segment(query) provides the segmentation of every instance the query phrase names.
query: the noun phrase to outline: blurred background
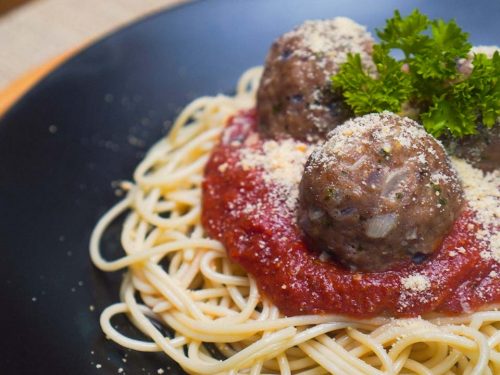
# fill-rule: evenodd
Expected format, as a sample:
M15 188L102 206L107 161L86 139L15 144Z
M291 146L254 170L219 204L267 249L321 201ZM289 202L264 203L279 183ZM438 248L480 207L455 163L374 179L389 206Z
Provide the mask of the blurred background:
M41 74L69 56L77 50L94 40L126 24L156 11L182 3L187 0L0 0L0 97L7 87L22 86L32 77Z

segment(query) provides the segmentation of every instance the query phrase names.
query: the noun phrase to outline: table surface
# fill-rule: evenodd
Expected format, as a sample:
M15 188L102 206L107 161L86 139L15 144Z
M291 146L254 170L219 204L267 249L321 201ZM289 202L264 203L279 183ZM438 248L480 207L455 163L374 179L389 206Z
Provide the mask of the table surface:
M38 0L29 2L6 13L0 17L0 82L0 115L21 95L43 76L49 72L74 53L91 42L127 24L158 10L182 3L187 0L150 0L146 1L128 0L112 0L104 2L100 0Z

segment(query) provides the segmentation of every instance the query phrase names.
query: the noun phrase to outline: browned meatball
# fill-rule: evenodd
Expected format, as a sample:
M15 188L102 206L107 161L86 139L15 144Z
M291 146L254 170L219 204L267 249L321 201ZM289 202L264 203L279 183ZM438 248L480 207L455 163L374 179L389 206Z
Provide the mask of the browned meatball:
M331 132L327 141L313 152L307 162L300 186L299 211L299 223L316 249L333 254L335 258L346 266L354 270L377 271L388 269L397 262L412 259L417 262L421 261L438 247L461 210L463 199L462 187L441 145L418 124L410 119L385 112L381 114L371 114L348 121Z
M330 77L337 72L341 64L346 61L348 53L360 53L366 66L372 66L370 54L374 40L364 27L347 18L340 17L331 20L315 21L308 21L292 31L285 34L274 42L268 55L257 96L257 107L260 131L266 135L276 138L291 136L297 139L311 141L323 138L327 132L353 115L340 96L331 91Z
M478 134L466 136L459 140L448 138L443 139L443 143L446 147L449 154L453 155L466 160L475 167L487 172L491 172L500 168L500 125L498 122L490 129L480 126L478 130Z

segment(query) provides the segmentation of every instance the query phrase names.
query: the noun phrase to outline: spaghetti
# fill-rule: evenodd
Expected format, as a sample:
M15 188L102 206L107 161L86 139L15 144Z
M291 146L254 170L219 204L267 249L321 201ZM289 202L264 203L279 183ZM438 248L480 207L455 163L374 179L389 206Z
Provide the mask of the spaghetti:
M261 298L254 280L229 260L222 244L205 236L200 222L203 169L228 117L240 110L254 107L256 90L262 69L255 68L246 72L240 79L235 97L220 96L200 98L188 105L177 119L168 137L159 141L135 170L134 183L124 183L127 196L103 216L96 225L91 237L90 252L93 263L103 271L128 270L120 291L121 302L111 305L103 311L100 321L103 330L110 339L127 348L147 352L164 352L189 373L202 374L326 374L500 374L500 311L486 311L450 318L441 317L402 319L377 318L366 320L356 320L336 315L312 315L285 317L268 300ZM100 244L104 231L124 212L129 212L123 226L121 241L125 256L109 262L101 254ZM124 336L112 326L111 319L117 314L126 314L134 325L152 341L141 341ZM174 337L165 337L151 320L159 322L175 331ZM225 359L220 361L206 343L212 343Z

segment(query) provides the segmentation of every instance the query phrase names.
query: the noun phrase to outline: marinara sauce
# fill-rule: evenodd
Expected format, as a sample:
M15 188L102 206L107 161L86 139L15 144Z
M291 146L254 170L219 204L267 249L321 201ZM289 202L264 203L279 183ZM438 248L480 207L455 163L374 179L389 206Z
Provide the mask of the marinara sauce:
M288 197L277 197L272 184L264 180L263 172L257 168L243 168L240 162L242 149L248 147L254 150L262 146L263 142L256 131L256 119L254 110L238 114L230 120L207 164L203 184L202 211L202 222L209 236L221 241L226 248L230 259L239 264L256 279L261 293L268 298L286 315L333 313L359 318L379 316L409 317L435 312L450 314L469 313L491 304L500 302L499 264L494 260L480 257L485 245L476 238L476 232L482 228L475 220L474 212L466 208L455 223L437 251L421 264L402 263L384 272L356 272L348 270L330 259L325 259L314 249L307 247L303 233L297 223L295 214L288 209L285 202ZM427 287L408 289L402 280L417 274L427 281ZM251 146L246 145L248 139L252 139Z

